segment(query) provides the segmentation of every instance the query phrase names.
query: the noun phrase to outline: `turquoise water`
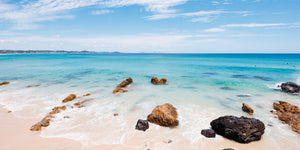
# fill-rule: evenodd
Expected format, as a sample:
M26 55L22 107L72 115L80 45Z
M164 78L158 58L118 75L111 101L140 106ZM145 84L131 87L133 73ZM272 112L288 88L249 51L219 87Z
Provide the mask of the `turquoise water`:
M281 99L300 106L300 96L290 95L277 90L276 84L289 81L300 83L300 54L27 54L20 55L0 55L0 81L11 81L10 85L0 87L0 104L13 111L16 116L27 118L42 118L53 106L62 105L61 100L69 94L73 93L79 95L90 93L93 99L86 107L79 109L70 109L58 115L51 125L40 134L44 137L63 137L81 141L85 145L118 144L127 147L139 149L147 141L160 139L162 133L167 138L174 137L172 145L180 144L184 141L191 144L190 149L197 149L206 140L200 135L201 129L208 128L211 120L221 115L226 115L248 116L240 110L244 101L254 108L255 112L254 117L260 119L266 124L272 124L272 128L267 127L262 144L268 144L274 149L283 148L288 145L272 145L271 143L283 140L279 135L284 135L286 139L293 138L289 143L299 141L300 137L291 131L288 126L283 125L268 112L272 109L272 103ZM151 125L149 135L138 135L134 129L137 119L145 119L155 106L167 102L172 104L178 109L180 126L172 130ZM123 80L130 76L135 82L127 88L129 92L121 94L112 94L113 89ZM168 79L168 85L151 85L150 79L154 76L160 78L164 77ZM137 142L133 144L132 140L139 136L143 136L144 141ZM40 87L26 88L26 85L42 84ZM153 148L161 147L162 145L148 144ZM119 113L119 118L112 117L112 113ZM70 120L62 119L65 115L71 116ZM90 130L102 132L104 134L96 134ZM90 126L89 130L81 129L85 126ZM66 126L63 128L57 129L58 126ZM102 129L108 129L108 131L102 131ZM79 98L78 101L85 99Z

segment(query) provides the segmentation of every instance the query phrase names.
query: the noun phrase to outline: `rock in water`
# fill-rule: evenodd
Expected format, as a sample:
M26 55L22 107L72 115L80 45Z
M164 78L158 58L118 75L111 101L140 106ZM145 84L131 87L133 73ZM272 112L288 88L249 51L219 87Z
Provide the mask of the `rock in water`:
M149 124L147 120L145 120L139 119L136 125L135 129L138 130L146 131L149 127Z
M276 111L277 112L271 111L272 112L278 116L278 119L291 126L292 130L300 134L300 111L299 107L291 104L287 102L281 101L280 100L278 105L278 103L274 103L273 106Z
M126 78L128 79L121 81L123 82L119 84L115 89L114 91L113 89L113 93L119 93L117 92L123 93L128 92L128 90L124 90L123 88L128 87L126 86L130 84L134 82L133 81L131 77Z
M74 94L70 94L69 96L65 98L62 102L64 103L74 100L76 97L76 95Z
M281 90L287 93L298 93L300 90L300 85L295 84L297 83L289 82L285 82L287 83L282 83L281 86Z
M245 103L241 104L243 105L242 108L242 110L250 115L253 115L254 111L252 108Z
M40 125L42 124L37 124L33 125L30 129L32 131L40 131L42 126Z
M10 82L5 81L1 83L0 82L0 86L10 84Z
M153 109L152 113L148 115L147 119L149 122L157 124L161 126L175 126L179 125L179 121L177 119L177 112L175 107L173 107L173 105L166 103L167 104L159 105Z
M165 78L161 78L159 81L157 77L152 77L151 82L153 84L166 84L167 83L167 79Z
M264 133L265 126L264 123L257 119L244 117L226 116L222 116L217 119L213 120L210 124L212 128L216 133L221 135L229 139L235 140L236 141L240 143L249 143L253 141L257 141L261 139L261 137Z
M215 136L215 131L211 129L203 129L201 132L202 135L208 138L214 138Z

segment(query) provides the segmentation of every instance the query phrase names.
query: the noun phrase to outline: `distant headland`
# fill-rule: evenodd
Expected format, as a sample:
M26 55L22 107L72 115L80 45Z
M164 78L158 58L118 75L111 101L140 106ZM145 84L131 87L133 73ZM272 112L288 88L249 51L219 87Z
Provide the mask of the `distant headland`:
M94 54L111 53L121 53L119 52L99 52L83 50L81 51L74 51L58 50L0 50L0 54Z

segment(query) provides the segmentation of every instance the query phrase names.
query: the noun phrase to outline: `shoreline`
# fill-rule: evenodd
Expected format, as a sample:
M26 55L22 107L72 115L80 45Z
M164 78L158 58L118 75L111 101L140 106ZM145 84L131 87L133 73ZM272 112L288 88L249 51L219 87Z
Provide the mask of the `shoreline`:
M1 140L0 149L3 150L21 150L19 149L28 150L56 150L60 149L67 150L83 150L106 149L118 149L118 147L114 147L113 145L105 146L104 145L98 146L84 147L80 142L69 139L63 138L44 138L40 136L41 131L33 132L29 130L30 126L36 121L32 119L25 119L19 118L13 115L13 112L9 113L7 109L3 108L3 105L0 105L0 122L2 122L0 125L0 142Z

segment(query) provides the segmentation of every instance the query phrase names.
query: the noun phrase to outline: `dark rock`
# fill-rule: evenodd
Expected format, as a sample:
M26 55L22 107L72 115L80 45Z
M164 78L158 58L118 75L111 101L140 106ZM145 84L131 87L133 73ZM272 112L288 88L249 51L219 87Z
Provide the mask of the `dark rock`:
M217 135L215 135L215 131L211 129L203 129L201 132L202 135L208 138L213 138Z
M245 75L232 75L232 78L247 79L249 78L249 77Z
M170 139L168 140L162 141L167 144L174 142Z
M179 125L179 121L177 119L177 113L176 108L172 105L168 103L165 104L161 105L159 105L153 109L152 113L148 115L147 119L149 122L157 124L161 126L175 126Z
M278 105L278 103L273 103L273 106L276 111L277 112L271 111L272 113L277 115L279 120L283 121L283 123L285 123L291 126L292 130L300 134L300 108L297 106L291 104L287 102L281 101L280 100Z
M235 150L232 148L224 148L226 149L222 149L225 150Z
M250 106L245 103L243 103L242 106L242 110L250 115L253 115L254 111Z
M226 90L232 90L234 89L229 87L225 86L227 87L222 87L219 89Z
M244 95L235 95L238 97L251 97L251 96L246 94Z
M266 77L260 76L253 76L254 78L259 79L265 81L271 81L271 79Z
M138 130L146 131L149 127L149 124L147 120L145 120L139 119L136 125L135 129Z
M221 135L229 139L235 140L236 141L240 143L249 143L253 141L257 141L261 139L261 137L264 133L265 126L264 123L257 119L253 118L242 117L228 116L222 116L217 119L213 120L210 124L212 128L216 133Z
M281 86L281 90L287 93L298 93L300 90L300 85L295 84L297 83L289 82L285 82L287 83L282 83Z
M70 116L64 116L64 118L70 118Z

